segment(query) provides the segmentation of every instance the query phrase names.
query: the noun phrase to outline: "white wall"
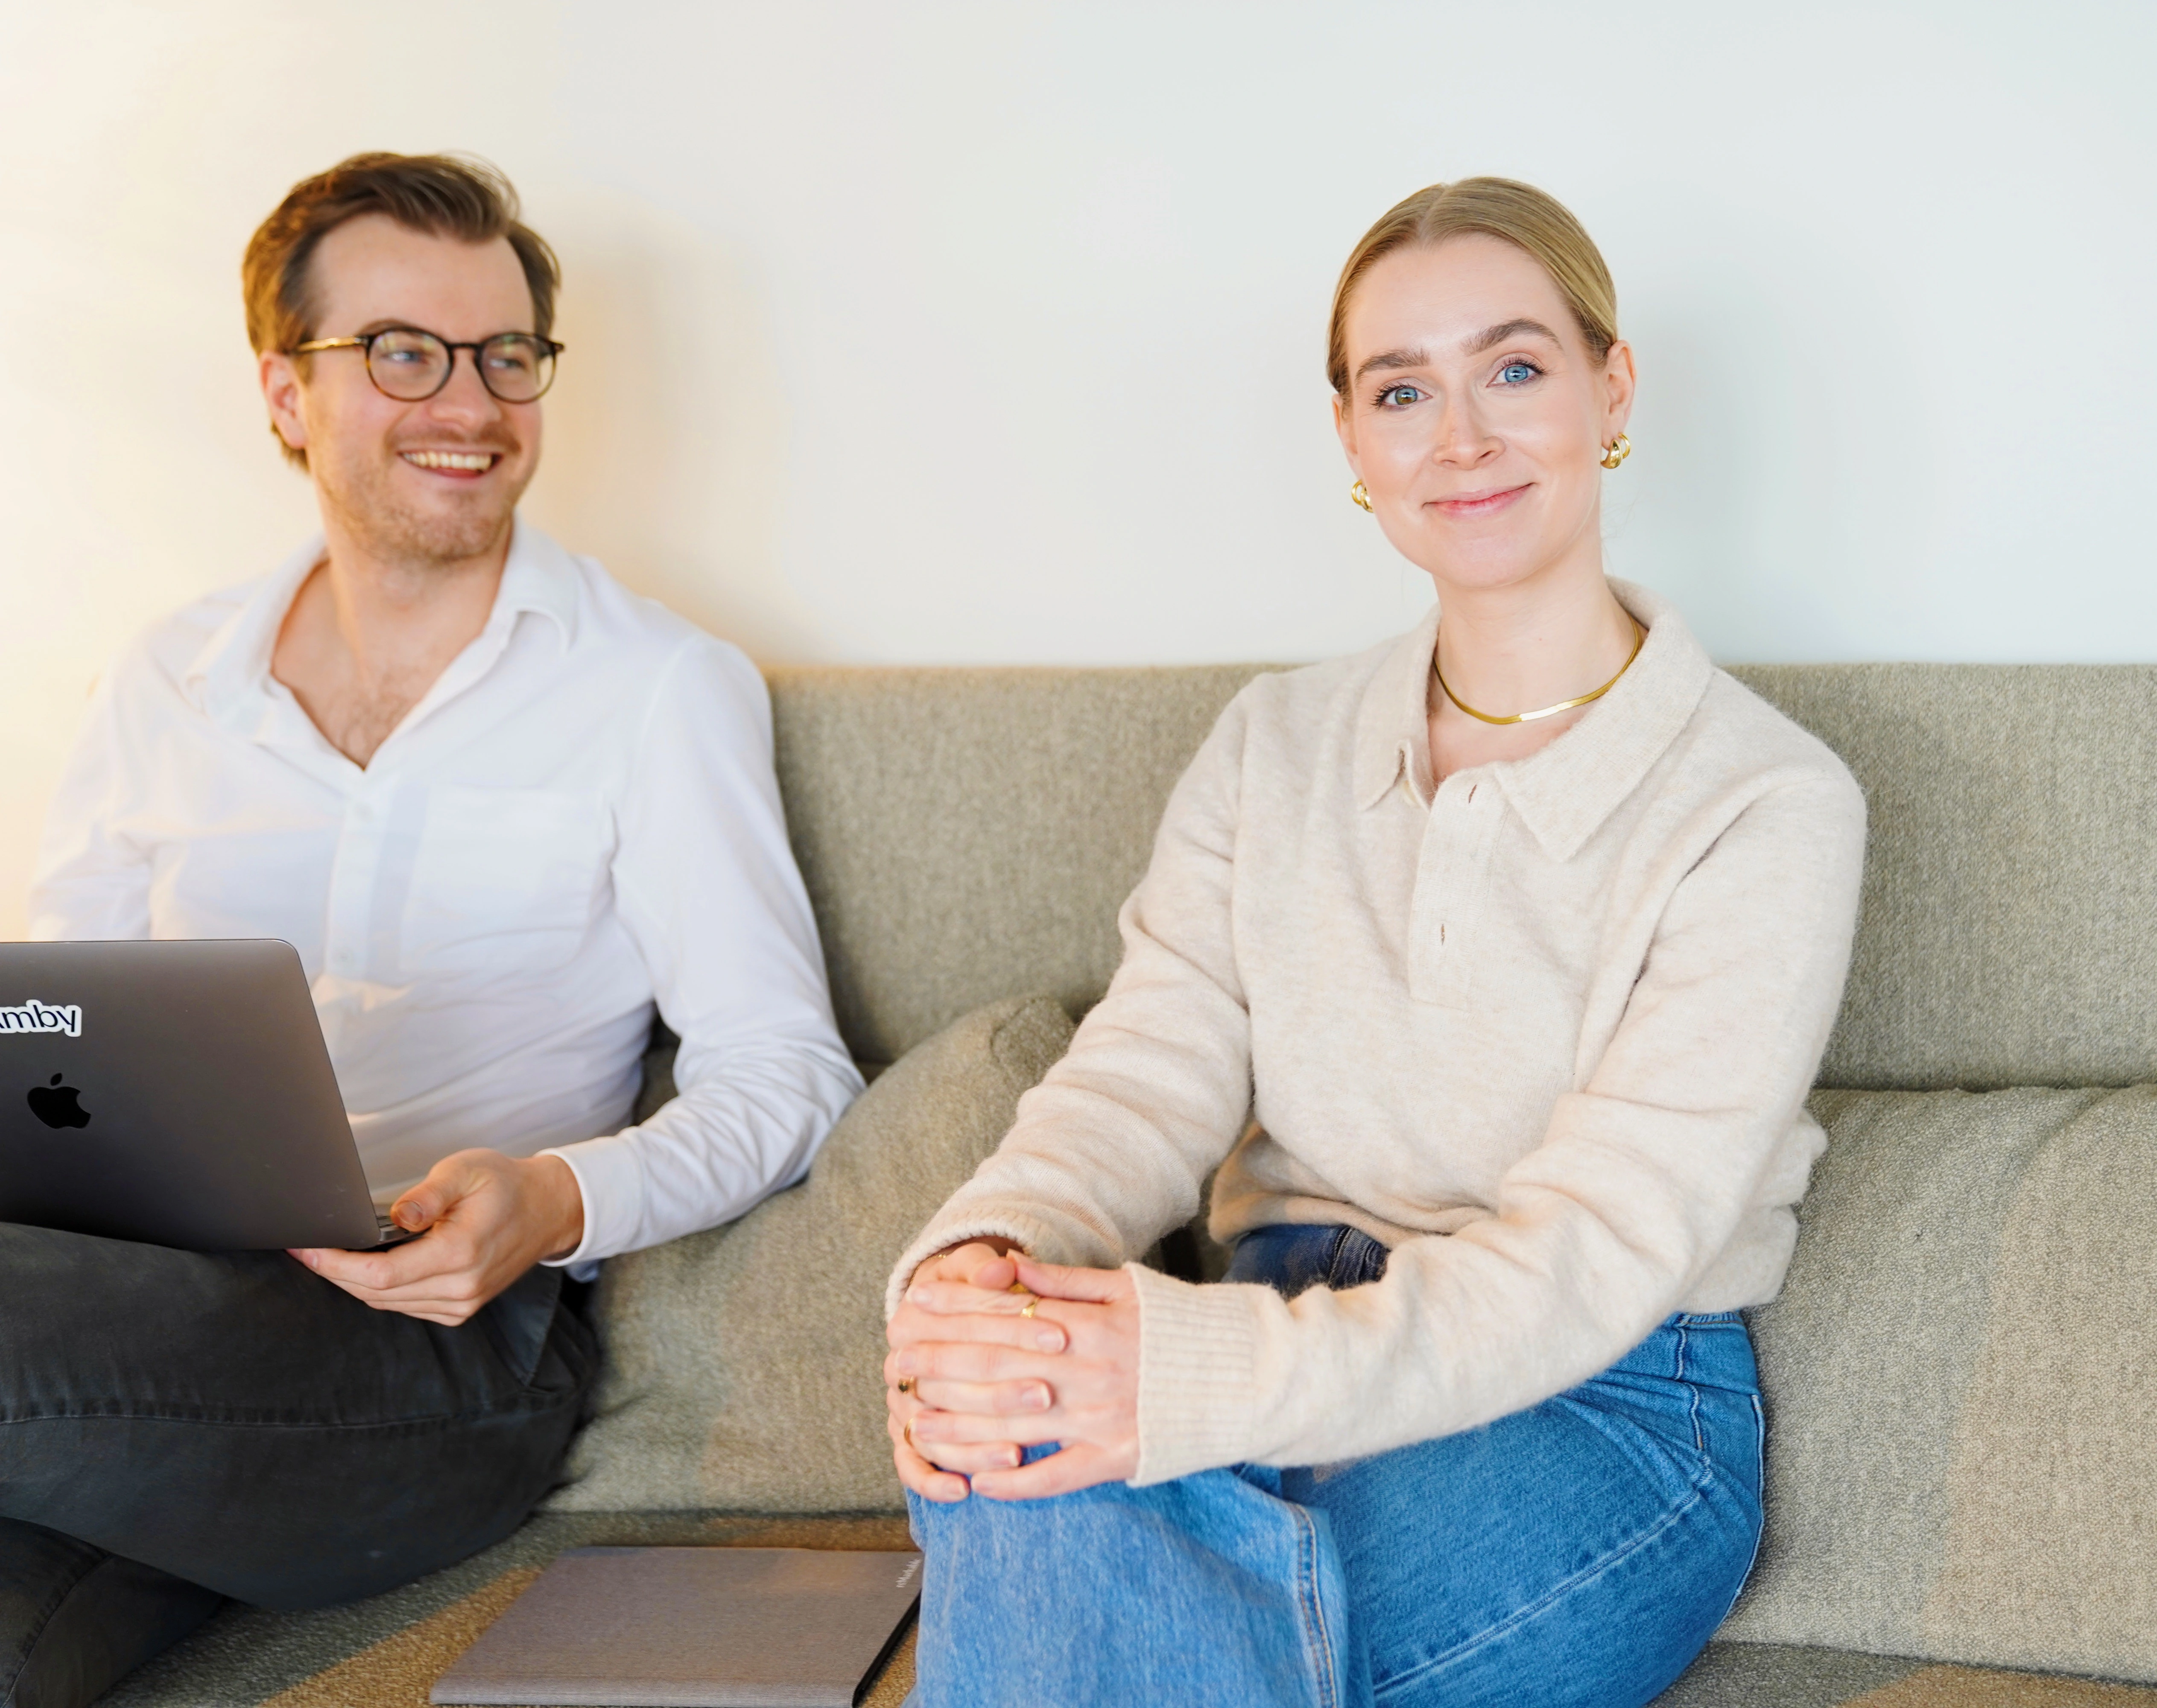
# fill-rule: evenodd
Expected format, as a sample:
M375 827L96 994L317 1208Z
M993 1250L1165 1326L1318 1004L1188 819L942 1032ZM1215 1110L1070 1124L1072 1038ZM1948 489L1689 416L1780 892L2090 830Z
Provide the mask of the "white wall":
M1405 627L1428 595L1347 499L1319 367L1331 280L1357 233L1396 197L1435 178L1490 171L1531 178L1569 202L1606 249L1644 374L1632 460L1608 484L1613 565L1676 595L1722 658L2157 658L2157 566L2146 523L2157 398L2156 8L2080 0L1924 5L1154 3L528 3L224 0L28 7L0 13L0 935L17 930L35 826L89 679L126 633L177 601L269 567L311 523L309 492L275 456L254 389L235 286L243 241L291 182L359 147L474 149L507 169L566 263L565 357L531 512L569 543L764 658L1089 662L1320 656Z

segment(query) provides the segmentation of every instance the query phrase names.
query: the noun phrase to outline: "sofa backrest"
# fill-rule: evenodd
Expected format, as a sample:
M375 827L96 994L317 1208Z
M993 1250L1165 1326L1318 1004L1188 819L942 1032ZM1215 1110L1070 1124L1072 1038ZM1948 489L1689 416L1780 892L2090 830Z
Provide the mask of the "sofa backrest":
M2157 1080L2157 667L1902 665L1742 666L1732 672L1825 741L1848 762L1868 798L1870 833L1863 905L1850 985L1820 1078L1825 1085L1881 1089L2127 1085Z
M1855 665L1737 667L1733 673L1828 743L1851 764L1871 804L1871 836L1862 914L1849 991L1820 1075L1823 1084L1882 1089L2129 1084L2157 1078L2157 666ZM1115 912L1143 871L1167 793L1222 707L1259 666L1094 670L785 668L771 674L780 770L794 842L821 922L842 1031L862 1061L887 1062L961 1015L1001 996L1052 990L1076 1014L1099 998L1118 961Z
M1094 670L785 668L771 672L778 769L792 841L818 917L840 1029L858 1060L887 1063L961 1016L1002 996L1048 992L1078 1016L1100 997L1120 958L1115 915L1143 872L1169 791L1223 707L1256 666Z

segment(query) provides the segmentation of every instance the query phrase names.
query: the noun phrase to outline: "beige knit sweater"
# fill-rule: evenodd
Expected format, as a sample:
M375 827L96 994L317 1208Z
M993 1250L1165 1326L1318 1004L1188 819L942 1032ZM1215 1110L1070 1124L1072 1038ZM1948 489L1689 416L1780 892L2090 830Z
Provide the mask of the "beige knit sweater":
M1123 965L1063 1061L1022 1102L1012 1134L900 1259L889 1302L924 1256L976 1234L1003 1235L1047 1262L1104 1267L1125 1263L1196 1212L1202 1181L1217 1164L1210 1226L1221 1239L1271 1222L1350 1222L1392 1248L1382 1282L1286 1301L1264 1286L1194 1286L1131 1264L1141 1309L1139 1484L1238 1462L1331 1463L1473 1427L1538 1402L1609 1366L1670 1313L1762 1304L1778 1291L1795 1237L1794 1209L1825 1138L1802 1106L1840 1000L1858 900L1864 800L1835 754L1712 665L1671 608L1641 588L1611 584L1650 633L1631 670L1570 730L1532 757L1430 779L1425 696L1438 619L1363 655L1254 680L1228 707L1171 798L1148 872L1122 911Z

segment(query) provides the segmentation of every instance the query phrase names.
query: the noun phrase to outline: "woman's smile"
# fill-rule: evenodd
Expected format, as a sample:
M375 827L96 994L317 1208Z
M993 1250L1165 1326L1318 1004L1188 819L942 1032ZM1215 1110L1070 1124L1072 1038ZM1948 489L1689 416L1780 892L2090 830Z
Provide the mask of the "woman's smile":
M1495 515L1509 507L1528 491L1532 482L1480 493L1429 501L1427 507L1450 519L1475 519Z

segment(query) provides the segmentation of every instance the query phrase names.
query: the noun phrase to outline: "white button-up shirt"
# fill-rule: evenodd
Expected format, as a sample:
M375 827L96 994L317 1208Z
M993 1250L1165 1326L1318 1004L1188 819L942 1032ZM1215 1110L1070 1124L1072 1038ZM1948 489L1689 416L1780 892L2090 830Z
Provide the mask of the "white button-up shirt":
M491 619L362 769L332 746L269 667L283 618L324 548L317 538L269 577L200 600L151 629L106 676L50 810L31 899L31 934L47 939L281 937L299 950L371 1186L385 1201L460 1148L561 1155L583 1190L586 1232L571 1264L642 1248L722 1222L796 1180L862 1083L835 1030L815 922L788 844L774 771L769 697L749 661L519 521ZM679 1095L641 1125L627 1127L655 1006L682 1042L674 1072Z

